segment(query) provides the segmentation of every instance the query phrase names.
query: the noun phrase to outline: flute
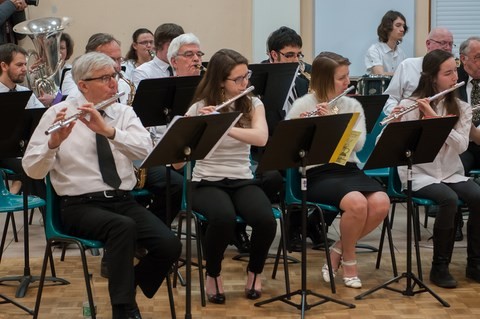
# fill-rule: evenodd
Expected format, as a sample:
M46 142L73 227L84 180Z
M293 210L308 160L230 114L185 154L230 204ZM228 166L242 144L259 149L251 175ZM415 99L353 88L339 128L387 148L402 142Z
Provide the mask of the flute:
M403 110L399 112L392 113L381 121L379 125L385 125L394 120L397 119L405 114L418 108L420 103L416 102L411 105L407 107ZM466 83L463 81L456 84L450 88L440 92L428 98L430 102L431 101L435 100L442 97L448 93L451 92L464 85Z
M239 94L233 97L219 105L218 104L215 108L215 112L217 112L224 107L230 104L241 97L249 93L255 89L255 87L253 86L251 86L247 88Z
M84 113L83 111L80 111L75 114L62 120L56 122L45 131L45 134L48 135L63 127L67 126L67 125L81 117ZM117 100L117 99L125 94L125 92L119 92L111 97L93 106L93 108L97 110L101 110L105 108Z
M349 86L345 91L334 98L328 102L328 106L332 106L337 100L344 96L355 88L354 86ZM310 117L317 116L317 109L314 110L306 113L305 117ZM338 113L338 108L334 109L332 109L333 113L336 114Z

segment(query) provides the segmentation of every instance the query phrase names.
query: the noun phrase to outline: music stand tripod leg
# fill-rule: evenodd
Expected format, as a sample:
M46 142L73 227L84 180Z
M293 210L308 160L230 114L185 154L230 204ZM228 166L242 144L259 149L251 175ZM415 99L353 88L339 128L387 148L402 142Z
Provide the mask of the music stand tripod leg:
M359 300L366 296L371 294L383 288L400 293L407 296L412 296L418 293L428 292L435 298L445 307L450 307L450 305L432 290L412 272L412 224L415 224L413 216L412 189L412 182L411 175L413 162L412 161L412 151L407 150L405 155L406 155L408 163L407 176L407 250L406 248L407 258L406 264L407 271L396 277L370 290L355 297L356 300ZM406 278L407 282L405 290L396 289L388 286L391 284L398 281L403 278ZM415 284L418 285L419 289L414 291Z
M14 305L23 310L31 315L35 314L34 313L33 310L30 309L22 305L11 299L7 297L2 294L0 294L0 299L3 299L3 301L0 301L0 304L3 304L10 303Z
M306 205L307 197L306 169L305 152L300 150L300 156L302 159L302 165L301 169L302 173L301 181L302 199L302 220L301 224L302 236L301 267L301 289L296 291L271 298L267 300L255 303L254 305L258 307L275 301L281 301L295 307L301 311L301 318L303 319L305 315L305 311L327 302L333 302L351 308L355 308L354 304L349 303L320 294L319 294L307 289L307 263L306 240L307 212L307 203ZM307 297L308 295L312 295L323 300L312 304L308 304ZM291 301L291 296L300 295L301 299L298 304ZM331 268L331 263L329 258L329 254L327 252L327 261ZM324 229L324 237L326 233ZM324 227L324 223L322 223L323 227Z

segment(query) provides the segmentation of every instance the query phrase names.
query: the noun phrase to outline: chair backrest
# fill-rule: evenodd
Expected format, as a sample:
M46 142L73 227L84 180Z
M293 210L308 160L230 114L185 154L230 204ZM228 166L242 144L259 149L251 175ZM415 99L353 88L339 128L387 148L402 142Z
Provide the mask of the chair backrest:
M302 196L300 186L301 181L300 174L297 168L288 168L286 171L285 194L285 201L287 205L297 204L301 204L301 200ZM307 205L315 205L328 212L334 212L336 215L340 211L338 207L331 205L320 203L316 203L307 201Z
M386 116L384 112L382 111L377 120L371 132L367 134L364 146L363 147L357 154L357 155L359 159L362 163L365 163L375 147L377 138L383 129L383 127L380 123L382 119Z
M398 174L397 167L391 167L389 171L389 176L387 184L387 193L389 197L402 198L406 198L406 196L402 191L401 186L401 182Z
M46 180L46 211L44 223L45 227L45 231L47 240L54 238L65 239L71 239L76 240L80 242L87 248L103 248L103 243L99 241L80 238L73 236L68 235L63 232L60 214L60 199L51 184L49 175L47 175Z

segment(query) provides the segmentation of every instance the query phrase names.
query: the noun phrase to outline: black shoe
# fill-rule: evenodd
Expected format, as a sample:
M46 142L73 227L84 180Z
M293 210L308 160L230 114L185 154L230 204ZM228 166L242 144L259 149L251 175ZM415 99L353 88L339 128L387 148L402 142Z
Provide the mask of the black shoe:
M449 264L432 264L432 267L430 273L430 281L436 285L443 288L456 288L457 286L457 282L449 272L448 265ZM479 274L480 276L480 271Z
M108 279L109 278L109 274L107 264L107 262L105 258L105 251L101 261L101 266L100 273L101 277Z
M254 278L252 284L250 288L245 288L245 295L247 299L255 300L260 298L262 294L261 290L257 290L255 289L255 285L257 277L257 273L254 273ZM248 270L247 273L248 275Z
M301 236L299 231L295 229L295 230L292 229L289 233L289 239L288 243L287 248L289 252L301 252L302 248L302 241Z
M235 235L233 240L232 243L237 249L239 253L249 253L250 251L250 241L248 235L245 230L246 229L236 229L235 231Z
M211 277L212 278L214 279L215 283L216 292L213 294L205 293L207 294L207 298L209 302L217 304L224 304L226 299L226 297L224 293L220 293L217 279L219 276L215 277ZM207 273L207 276L210 276Z
M478 265L468 265L466 269L466 277L480 283L480 264Z
M455 236L455 241L463 241L464 236L462 230L464 223L463 219L459 219L456 229Z
M140 312L137 305L136 304L132 305L128 304L121 304L119 305L113 305L112 310L112 318L115 319L142 319Z

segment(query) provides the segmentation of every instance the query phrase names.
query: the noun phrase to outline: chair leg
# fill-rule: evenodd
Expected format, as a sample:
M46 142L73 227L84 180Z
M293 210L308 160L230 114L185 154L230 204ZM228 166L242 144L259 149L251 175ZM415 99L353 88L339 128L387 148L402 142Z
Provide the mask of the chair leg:
M290 285L289 270L287 254L286 235L285 226L283 218L283 213L280 217L281 238L280 239L279 246L282 246L283 258L284 272L285 282L286 294L290 294L291 290L290 289Z
M167 287L169 299L170 309L171 313L171 317L172 319L176 319L176 316L174 299L172 287L172 282L170 277L170 273L169 273L166 278L167 283Z
M52 247L52 242L51 240L47 240L43 262L37 293L37 295L33 317L33 319L37 319L38 318L41 300L46 274L46 270L48 261L51 260L50 257L52 253L51 251Z
M7 232L8 231L8 227L10 219L10 213L7 213L6 219L5 221L4 230L2 234L2 237L0 245L0 263L2 258L5 244Z
M376 265L375 268L378 269L379 269L381 261L381 257L383 252L383 248L386 230L386 227L390 227L388 225L388 221L386 220L390 217L387 216L384 220L383 223L380 238L377 255Z
M201 227L201 223L197 220L199 219L195 218L194 221L196 237L197 255L198 270L200 286L201 305L204 307L206 306L205 285L203 261L203 257L202 246L203 237Z
M415 248L417 265L418 277L420 281L423 281L423 276L422 272L421 259L419 243L420 239L420 226L419 213L419 209L417 205L413 210L413 211L415 215L412 219L414 220L410 221L413 223L414 245Z
M34 209L31 209L29 219L29 225L32 225L34 213Z
M177 232L177 236L181 241L182 228L183 222L185 218L184 217L185 212L181 211L178 215ZM180 276L179 273L179 260L178 260L174 263L173 274L173 288L176 288L177 284L177 278L178 280Z
M395 213L396 207L396 203L392 203L392 210L390 218L390 223L389 221L390 229L394 228L393 227L393 225Z
M330 284L332 293L334 294L336 293L335 280L334 282L333 271L331 261L330 254L327 235L326 236L327 231L326 229L323 210L318 207L315 207L320 210L320 215L322 232L324 247L326 247L325 251L328 269L329 269Z
M18 237L16 224L15 219L14 213L12 212L10 212L7 214L11 216L12 230L15 243L16 242L18 242Z

